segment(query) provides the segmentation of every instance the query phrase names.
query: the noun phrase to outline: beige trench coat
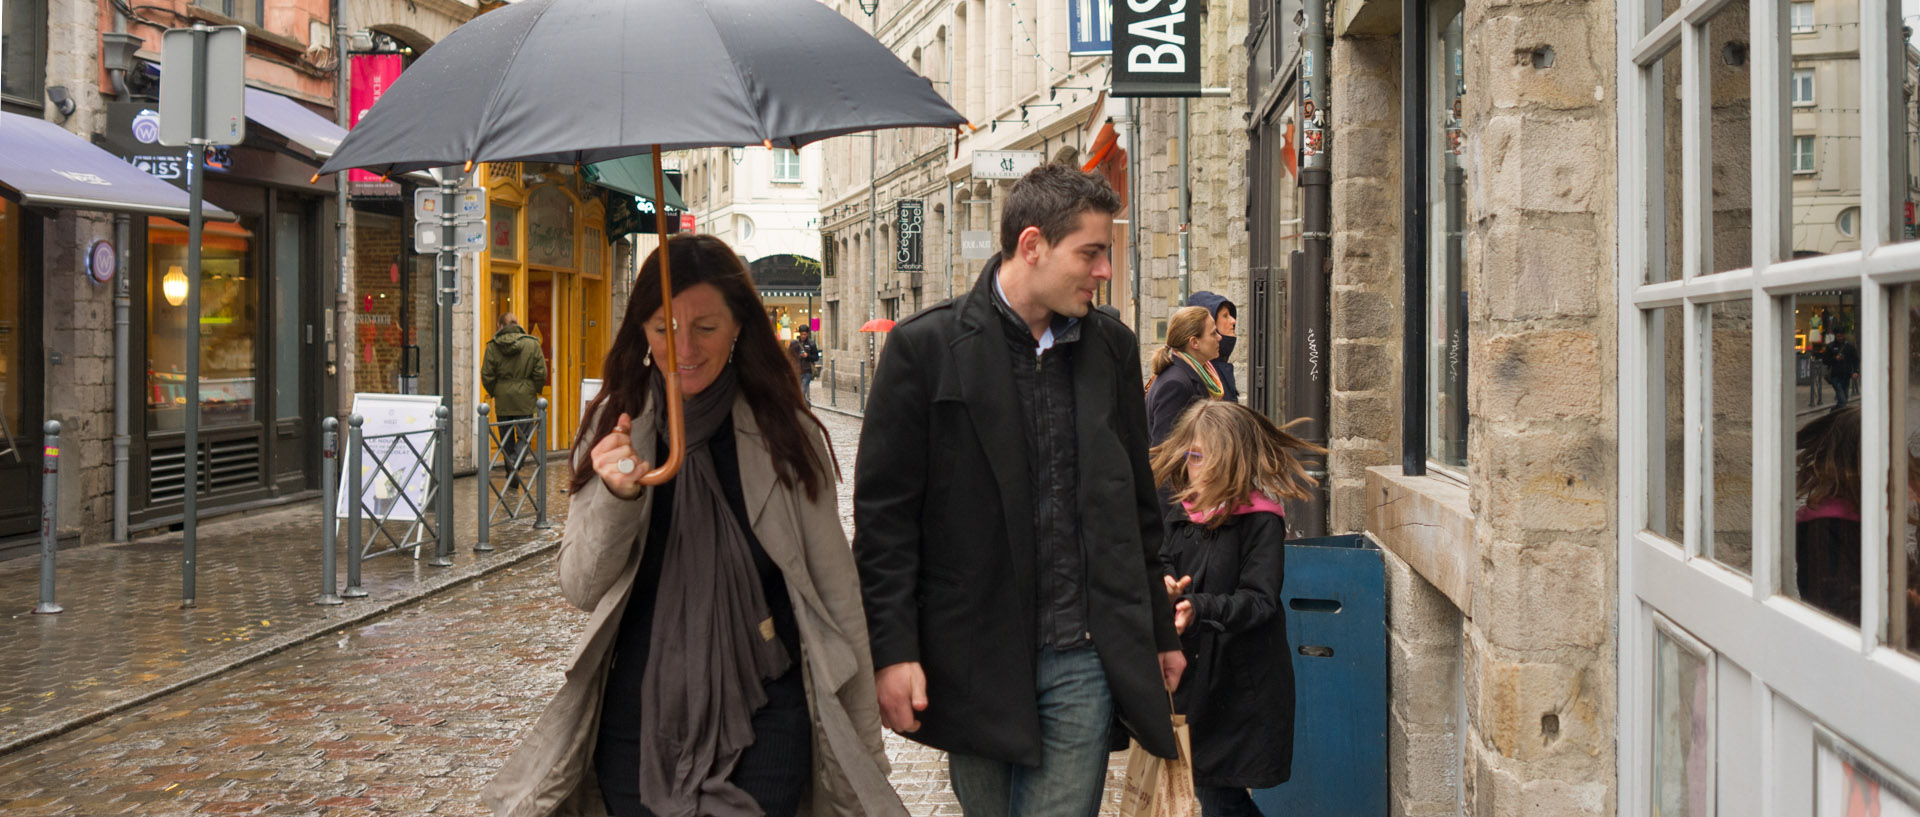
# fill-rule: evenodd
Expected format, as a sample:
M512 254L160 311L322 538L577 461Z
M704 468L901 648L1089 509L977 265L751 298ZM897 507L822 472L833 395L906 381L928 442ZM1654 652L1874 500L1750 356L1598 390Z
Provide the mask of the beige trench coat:
M843 530L831 484L814 500L777 482L768 447L743 396L732 408L742 486L753 533L785 577L796 612L814 740L812 788L801 812L816 817L908 814L889 783L857 569ZM651 491L631 502L616 498L595 478L573 496L559 552L557 577L566 600L593 614L565 671L564 685L481 796L501 817L603 817L606 813L591 766L603 688L618 627L635 580L648 524ZM633 422L635 450L653 453L657 440L650 411ZM816 436L813 442L826 462L824 439ZM590 467L582 450L574 467Z

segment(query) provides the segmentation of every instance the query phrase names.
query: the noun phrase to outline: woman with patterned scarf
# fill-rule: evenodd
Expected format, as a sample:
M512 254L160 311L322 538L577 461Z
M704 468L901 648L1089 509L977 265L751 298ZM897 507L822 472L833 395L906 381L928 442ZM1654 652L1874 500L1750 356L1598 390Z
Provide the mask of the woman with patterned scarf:
M905 816L888 780L858 575L837 511L837 471L823 427L808 409L753 284L737 253L717 238L697 234L669 240L675 293L672 320L662 310L658 252L644 264L604 371L604 384L574 445L570 511L558 556L559 584L567 601L593 613L556 696L482 795L500 816L609 815L616 817ZM679 473L663 485L644 487L639 479L667 454L663 377L678 377L685 402L686 455ZM663 373L653 353L675 331L678 370Z

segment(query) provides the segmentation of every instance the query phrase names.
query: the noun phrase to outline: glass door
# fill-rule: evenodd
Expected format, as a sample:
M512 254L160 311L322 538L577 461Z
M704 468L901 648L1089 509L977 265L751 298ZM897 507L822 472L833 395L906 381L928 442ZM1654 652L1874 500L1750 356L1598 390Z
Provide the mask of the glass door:
M312 402L317 388L314 357L316 326L307 289L319 278L313 268L315 215L311 202L282 195L272 216L271 259L271 334L272 430L269 436L272 487L279 492L305 490L317 439L310 426L317 421Z

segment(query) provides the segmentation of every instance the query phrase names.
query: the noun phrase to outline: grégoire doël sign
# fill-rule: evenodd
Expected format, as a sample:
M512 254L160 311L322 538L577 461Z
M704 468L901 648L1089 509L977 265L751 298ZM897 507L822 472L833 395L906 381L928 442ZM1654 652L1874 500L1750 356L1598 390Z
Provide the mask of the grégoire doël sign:
M1112 30L1112 53L1114 69L1112 97L1199 97L1201 89L1200 64L1202 57L1198 15L1189 10L1189 0L1114 0Z
M923 245L924 202L920 200L899 200L896 204L896 231L895 270L903 272L924 272Z

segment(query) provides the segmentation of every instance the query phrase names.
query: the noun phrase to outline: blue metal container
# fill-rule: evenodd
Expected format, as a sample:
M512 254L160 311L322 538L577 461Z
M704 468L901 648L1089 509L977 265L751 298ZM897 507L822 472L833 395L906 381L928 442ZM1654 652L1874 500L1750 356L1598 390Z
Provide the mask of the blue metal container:
M1252 792L1257 805L1268 816L1314 815L1318 817L1384 817L1388 812L1387 737L1387 668L1384 569L1379 548L1362 534L1298 540L1287 545L1285 582L1282 592L1295 674L1296 703L1293 766L1288 784Z

